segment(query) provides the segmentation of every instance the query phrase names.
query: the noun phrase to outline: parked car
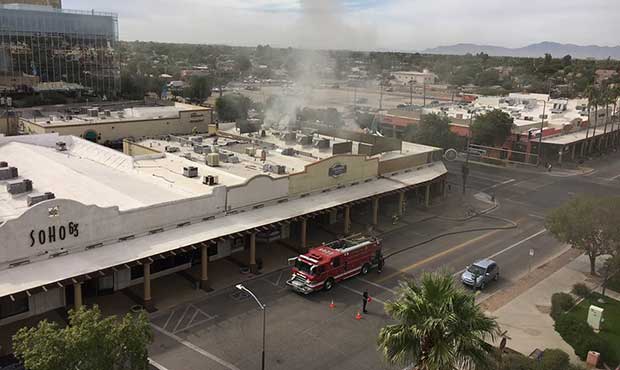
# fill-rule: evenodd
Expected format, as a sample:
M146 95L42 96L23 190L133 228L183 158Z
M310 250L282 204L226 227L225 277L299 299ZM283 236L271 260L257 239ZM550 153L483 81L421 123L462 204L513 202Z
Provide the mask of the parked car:
M499 267L496 262L490 259L485 259L478 261L467 267L460 277L463 284L470 286L475 289L484 289L489 282L499 280Z

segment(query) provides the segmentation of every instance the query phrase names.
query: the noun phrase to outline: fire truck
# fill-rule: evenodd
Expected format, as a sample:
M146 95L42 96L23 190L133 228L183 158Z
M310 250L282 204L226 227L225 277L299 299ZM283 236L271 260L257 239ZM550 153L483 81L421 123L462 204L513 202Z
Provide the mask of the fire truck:
M291 277L286 283L299 293L308 294L322 289L328 291L332 289L335 283L359 274L365 275L373 268L383 263L383 258L380 240L375 237L355 236L347 238L339 239L311 249L306 253L290 259L289 263L293 264Z

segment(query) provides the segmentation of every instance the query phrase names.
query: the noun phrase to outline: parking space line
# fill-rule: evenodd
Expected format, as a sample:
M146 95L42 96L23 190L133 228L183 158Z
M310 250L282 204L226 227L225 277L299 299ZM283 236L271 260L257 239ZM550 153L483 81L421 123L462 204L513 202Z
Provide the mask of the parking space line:
M363 292L359 291L348 286L343 284L339 284L339 286L343 288L359 295L362 296ZM372 300L375 301L376 301L382 304L385 304L386 302L377 298L373 297L372 296Z
M175 331L176 333L178 328L185 318L189 310L190 306L188 305L184 311L181 317L178 321L176 325L172 331L174 333Z
M152 323L150 324L155 330L168 337L174 340L188 348L213 361L231 370L241 370L229 362L222 359L199 347L188 341L181 338L174 334L169 332L162 328Z
M485 192L485 191L493 189L516 181L516 179L511 179L504 181L485 188L481 190L481 192Z
M357 279L365 283L376 287L387 291L393 294L396 294L396 291L383 285L375 283L371 281L361 277L358 277Z
M170 314L168 318L163 326L165 328L167 328L169 323L170 323L171 320L174 315L175 312L177 312L173 309Z
M149 364L159 370L169 370L169 369L160 364L149 357L148 360Z

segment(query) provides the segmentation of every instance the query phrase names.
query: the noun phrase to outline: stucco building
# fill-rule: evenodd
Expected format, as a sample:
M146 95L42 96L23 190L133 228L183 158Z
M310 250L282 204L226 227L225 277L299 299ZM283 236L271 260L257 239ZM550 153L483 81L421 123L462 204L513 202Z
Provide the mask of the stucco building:
M446 172L440 149L360 133L328 131L306 135L269 131L242 135L235 128L223 129L215 138L202 135L187 137L168 136L167 140L147 139L137 143L125 142L125 154L74 136L63 136L56 133L0 138L0 200L0 325L63 307L81 306L85 297L143 284L143 303L147 308L152 300L151 279L200 265L200 286L208 287L208 265L213 261L243 252L250 271L257 271L257 240L267 235L269 239L295 239L301 250L307 249L307 227L323 217L342 220L345 235L350 233L352 206L367 203L372 211L372 224L377 224L379 207L388 196L397 199L402 214L406 194L416 193L423 205L444 193Z

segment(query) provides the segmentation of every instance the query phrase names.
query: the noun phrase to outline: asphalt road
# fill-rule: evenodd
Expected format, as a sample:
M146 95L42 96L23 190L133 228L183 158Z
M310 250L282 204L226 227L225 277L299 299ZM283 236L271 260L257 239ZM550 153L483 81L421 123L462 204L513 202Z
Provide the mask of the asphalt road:
M402 366L388 366L376 348L376 338L381 327L391 322L382 309L382 303L392 298L400 280L418 277L424 271L442 270L457 276L466 265L480 258L491 257L500 265L501 279L489 286L476 299L482 300L497 291L513 284L533 266L538 266L567 249L552 238L544 229L544 215L571 197L583 193L602 195L617 194L620 188L620 155L615 154L588 164L595 170L587 175L569 176L537 170L518 170L472 165L467 190L469 195L494 194L499 206L489 214L496 218L478 217L463 221L434 218L413 224L411 215L405 219L400 228L383 236L385 253L401 250L433 235L455 231L464 232L444 237L390 257L382 274L374 272L339 284L329 293L321 292L308 296L293 293L285 286L286 272L269 273L245 285L267 304L266 369L309 369L402 369ZM260 368L262 313L251 298L236 291L221 291L204 300L181 305L154 318L155 341L151 348L151 356L159 369L214 369L247 370ZM361 292L366 289L375 300L369 305L370 313L358 321L354 317L361 305ZM460 163L449 163L451 192L461 192ZM510 224L507 220L517 223L515 228L465 232L477 228L501 228ZM328 307L333 300L335 308Z

